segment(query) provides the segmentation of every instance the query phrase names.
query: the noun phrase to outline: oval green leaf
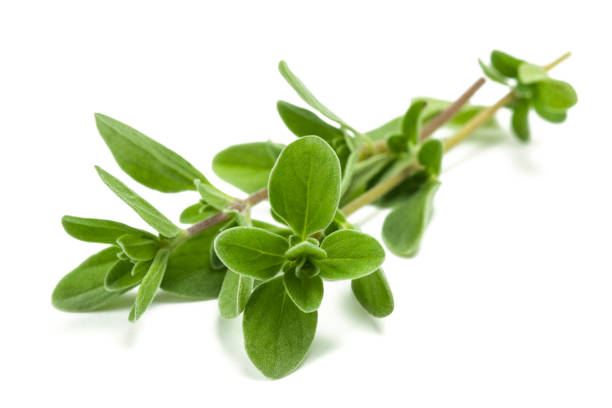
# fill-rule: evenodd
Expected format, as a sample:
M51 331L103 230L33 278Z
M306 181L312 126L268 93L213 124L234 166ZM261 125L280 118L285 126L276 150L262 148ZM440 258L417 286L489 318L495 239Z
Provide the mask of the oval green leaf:
M282 145L270 142L253 143L241 144L232 146L220 152L214 157L212 165L214 171L220 178L229 183L248 193L252 193L267 186L269 174L276 160L282 149Z
M364 309L374 316L379 318L388 316L394 311L394 301L392 293L383 270L380 268L373 273L358 279L352 280L351 287L354 295Z
M366 234L352 230L339 230L327 236L321 243L321 248L325 250L327 254L327 258L319 260L313 258L312 263L319 267L321 277L328 280L356 279L373 272L383 263L385 256L384 250L377 240Z
M523 84L527 85L538 82L548 80L549 78L546 70L539 66L525 62L520 65L518 69L518 80Z
M517 78L519 65L520 66L524 61L516 58L508 54L497 50L492 51L490 58L492 66L499 72L503 75L507 77L513 78Z
M307 313L302 312L289 297L283 285L283 277L279 276L258 286L249 298L244 311L243 326L244 342L247 353L252 362L265 376L276 379L281 378L291 373L302 363L315 336L317 321L317 312Z
M115 247L109 247L88 258L76 268L61 279L55 288L52 295L52 303L57 309L68 312L79 312L90 311L100 307L106 304L124 292L110 292L104 289L104 283L106 275L119 261L117 257L119 250Z
M173 251L169 257L167 267L161 287L165 291L194 300L205 300L217 298L223 281L226 269L217 270L212 267L210 255L210 249L218 232L233 221L229 221L203 231L188 240Z
M164 192L176 192L194 189L193 180L198 179L205 181L205 177L186 160L174 152L129 126L107 116L97 113L95 116L96 124L100 134L109 148L120 167L135 180L148 187Z
M269 187L269 200L273 209L293 230L303 240L313 233L323 230L332 222L337 208L340 196L341 171L338 158L329 145L320 138L315 136L307 136L293 142L283 150L270 174Z
M514 133L520 141L526 142L530 140L530 131L528 118L529 112L529 102L525 99L518 99L513 106L512 111L511 125Z
M431 139L422 144L419 150L418 155L418 159L421 165L431 174L435 176L439 175L441 171L442 159L444 151L443 144L439 139Z
M535 86L535 95L533 102L535 106L541 106L546 111L556 113L563 113L577 103L577 95L574 89L569 83L562 81L549 79L549 80L536 83Z
M383 240L388 248L396 255L402 257L411 257L416 255L422 237L433 210L433 198L441 182L434 180L430 180L423 188L416 193L410 196L395 208L391 212L386 218L383 224L382 234Z
M251 227L236 227L225 230L217 236L214 243L215 251L224 264L232 271L258 279L263 280L269 279L277 273L286 259L284 255L290 245L285 238L263 229Z
M288 295L298 308L305 313L310 313L316 311L320 306L324 292L323 281L319 275L310 278L302 277L298 277L292 268L284 273L283 278L283 283Z

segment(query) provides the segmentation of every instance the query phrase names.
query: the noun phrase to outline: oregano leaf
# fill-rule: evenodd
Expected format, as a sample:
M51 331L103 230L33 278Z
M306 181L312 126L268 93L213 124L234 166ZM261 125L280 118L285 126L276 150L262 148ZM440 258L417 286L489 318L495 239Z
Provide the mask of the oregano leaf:
M383 224L382 234L383 240L388 248L396 255L402 257L413 257L417 253L422 236L432 213L433 209L433 198L440 184L437 180L430 180L422 189L407 198L390 212L387 216Z
M269 200L272 208L292 229L299 236L303 239L314 233L325 229L333 220L340 196L341 171L338 158L329 145L320 138L315 136L306 136L295 141L286 147L281 153L270 175L269 186Z
M83 218L65 215L62 219L62 225L67 233L74 238L84 241L101 243L114 244L118 237L127 234L136 234L154 236L145 231L140 230L118 222L101 219Z
M226 319L230 319L236 317L242 313L253 288L253 279L247 276L241 275L229 270L227 272L220 291L218 305L221 316Z
M418 152L418 159L420 164L431 174L435 176L439 175L441 171L442 160L444 147L442 142L438 139L430 139L423 143Z
M284 272L283 279L283 283L288 295L297 307L304 313L310 313L316 311L320 306L323 296L324 289L323 285L323 281L320 276L315 276L310 278L306 277L298 277L294 269Z
M352 280L351 287L354 295L364 309L374 316L379 318L388 316L394 311L394 301L392 293L382 268L378 268L375 272L360 278Z
M268 142L258 142L231 146L220 152L214 157L212 165L214 172L223 180L248 193L252 193L267 186L270 172L284 145Z
M355 279L366 275L373 272L381 265L385 258L385 254L383 249L376 239L366 234L352 230L339 230L325 237L321 243L321 248L326 251L327 255L326 259L313 259L312 263L319 267L321 277L327 280Z
M166 269L170 250L165 248L159 250L141 282L136 298L135 302L132 308L128 319L132 322L134 322L138 320L149 306L157 293L164 276Z
M182 230L176 226L156 209L150 204L130 189L120 181L96 165L95 167L98 173L103 182L120 198L127 204L146 222L152 227L165 236L171 238L179 234Z
M546 111L556 113L562 113L566 111L577 103L577 94L571 85L563 81L550 79L548 80L539 82L535 84L535 95L533 99L534 106L541 106Z
M317 99L306 87L303 83L289 68L285 61L280 61L278 68L281 74L289 84L304 101L313 108L328 118L337 123L346 127L350 127L345 122L332 112Z
M517 74L519 82L526 85L538 82L548 80L549 78L546 70L539 66L525 62L519 65Z
M263 229L251 227L234 227L221 232L214 241L215 251L224 264L231 270L240 274L263 280L269 279L278 273L286 259L284 255L290 245L285 238Z
M524 61L516 58L508 54L497 50L492 51L490 58L492 66L500 73L505 76L511 78L517 78L519 65L520 66Z
M484 74L490 79L496 82L500 83L504 85L508 85L508 84L505 77L493 67L486 64L481 60L479 58L478 62Z
M148 187L164 192L176 192L190 190L194 190L193 179L207 180L204 176L187 161L174 152L129 126L107 116L97 113L95 116L96 124L100 134L109 148L120 167L135 180Z
M245 348L250 359L253 363L265 376L276 379L284 377L294 371L303 361L314 338L317 324L317 312L307 313L302 312L289 297L283 285L283 277L280 276L259 285L251 295L245 307L243 321L243 331Z
M212 267L210 255L210 249L218 232L227 226L232 220L205 230L192 237L173 251L169 257L166 271L161 286L163 290L189 299L202 300L214 299L218 296L225 274L226 268L218 270Z
M130 259L136 261L147 261L153 259L159 247L159 242L154 238L146 236L130 234L126 234L118 238L116 242L117 244Z
M181 223L186 224L194 224L203 220L217 213L219 211L212 207L202 202L199 202L184 209L181 213L179 219Z
M529 102L525 99L517 99L512 109L511 125L513 132L519 140L525 142L529 141L530 137L530 131L528 119L529 111Z
M318 136L331 144L337 139L343 136L341 130L320 119L316 114L306 109L294 105L284 101L277 101L277 108L278 112L288 129L298 137L307 136Z
M128 261L120 261L112 268L108 272L105 277L104 286L107 291L123 291L128 290L139 284L148 269L146 269L141 265L150 265L150 262L146 262L133 264Z
M421 123L420 120L421 114L426 105L426 101L422 100L418 100L412 102L409 108L404 116L402 123L402 132L406 139L409 145L416 145L419 141L419 132Z
M73 270L61 279L55 288L52 295L52 302L53 306L60 310L68 312L82 312L94 310L108 303L124 292L110 292L104 289L104 283L107 272L119 262L116 254L120 251L115 247L109 247L93 255L88 258Z

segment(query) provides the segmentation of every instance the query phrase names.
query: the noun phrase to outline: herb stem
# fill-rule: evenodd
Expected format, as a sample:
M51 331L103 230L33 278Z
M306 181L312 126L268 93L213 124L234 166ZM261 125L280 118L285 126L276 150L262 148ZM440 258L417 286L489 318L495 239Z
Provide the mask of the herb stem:
M219 212L193 225L186 230L187 234L187 237L191 237L206 229L210 228L225 221L230 219L230 215L226 212ZM249 208L267 199L268 197L268 189L264 188L254 193L247 198L232 205L227 208L229 210L243 211L245 208Z

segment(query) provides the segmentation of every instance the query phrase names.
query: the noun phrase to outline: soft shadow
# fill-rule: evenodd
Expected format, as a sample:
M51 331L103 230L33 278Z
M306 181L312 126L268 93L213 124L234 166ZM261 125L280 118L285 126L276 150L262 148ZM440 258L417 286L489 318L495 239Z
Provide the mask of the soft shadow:
M338 348L339 344L330 338L317 334L311 346L305 363L309 363L316 360Z
M379 334L383 334L384 330L384 326L381 320L372 316L365 310L363 308L355 298L351 292L346 292L342 298L342 306L343 308L351 318L361 326L374 331Z
M225 354L234 360L246 377L255 380L265 380L265 378L251 363L244 349L242 339L242 329L241 325L242 319L239 317L232 319L225 319L218 315L216 325L216 334Z
M508 136L506 132L499 130L481 130L476 132L467 139L461 144L469 145L470 151L462 156L459 160L454 161L449 165L444 167L444 172L451 171L462 164L471 160L485 152L491 148L507 140Z

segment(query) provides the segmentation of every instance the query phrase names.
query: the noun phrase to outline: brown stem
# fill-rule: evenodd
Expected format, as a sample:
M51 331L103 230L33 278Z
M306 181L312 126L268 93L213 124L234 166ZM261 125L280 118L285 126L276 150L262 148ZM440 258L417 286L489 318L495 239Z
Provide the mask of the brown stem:
M193 225L187 229L187 234L189 237L193 236L206 229L230 219L230 215L225 212L219 212ZM268 198L268 189L264 188L256 192L244 200L236 203L228 207L229 210L243 211L245 208L253 206Z
M436 130L454 116L473 95L485 82L483 78L480 78L456 100L432 120L421 130L420 139L425 140ZM343 208L342 210L347 216L360 207L373 201L378 197L391 189L394 185L386 184L373 188ZM225 221L231 217L225 212L220 212L212 216L191 226L187 230L187 236L190 237L206 229ZM265 188L258 191L244 200L230 206L228 210L242 211L248 206L253 206L268 198L268 190ZM415 168L409 167L392 176L389 180L394 184L398 178L401 179L405 178ZM386 141L382 141L377 145L384 146L386 150ZM375 146L374 151L378 148Z

